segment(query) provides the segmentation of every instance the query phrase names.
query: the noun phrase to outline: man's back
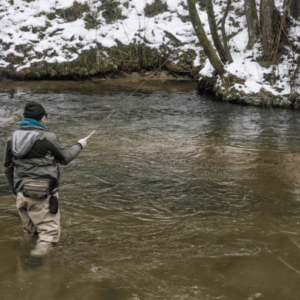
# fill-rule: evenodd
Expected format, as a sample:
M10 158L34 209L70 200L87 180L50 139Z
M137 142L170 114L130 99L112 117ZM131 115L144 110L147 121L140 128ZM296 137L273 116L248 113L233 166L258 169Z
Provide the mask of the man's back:
M24 232L28 233L32 235L38 234L39 237L36 248L32 251L32 256L40 256L46 253L51 243L55 243L59 241L60 235L60 212L58 204L58 189L60 177L58 164L66 165L76 158L81 151L87 144L86 139L81 140L70 148L65 149L55 134L45 128L46 122L47 114L43 106L36 102L26 103L24 114L24 118L20 124L20 128L14 131L7 140L5 157L4 162L4 171L16 200L16 204L22 223Z
M67 150L63 147L55 134L39 126L27 126L25 125L14 131L8 139L4 164L5 172L8 175L14 171L13 188L15 194L19 191L26 182L36 180L49 182L51 189L57 188L59 184L59 171L58 164L66 165L76 158L81 151L82 148L80 144L76 144Z

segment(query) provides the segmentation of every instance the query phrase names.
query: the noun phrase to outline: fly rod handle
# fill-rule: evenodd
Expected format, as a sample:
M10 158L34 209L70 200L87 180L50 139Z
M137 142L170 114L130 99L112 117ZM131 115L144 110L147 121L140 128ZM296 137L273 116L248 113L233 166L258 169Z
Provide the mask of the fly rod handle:
M96 131L95 129L94 131L90 133L91 134L84 139L87 141L89 140L87 139L89 139L93 136Z

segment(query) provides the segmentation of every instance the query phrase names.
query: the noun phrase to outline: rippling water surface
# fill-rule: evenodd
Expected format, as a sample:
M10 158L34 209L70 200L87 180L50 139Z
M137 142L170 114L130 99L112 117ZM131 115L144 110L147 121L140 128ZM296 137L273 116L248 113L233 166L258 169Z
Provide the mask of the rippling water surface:
M277 124L269 108L260 108L234 105L216 101L207 96L198 95L194 90L194 86L186 83L163 84L159 90L150 87L140 91L107 123L91 139L87 147L70 166L61 168L60 204L62 215L62 238L45 259L42 266L34 267L25 262L37 238L24 236L19 219L12 214L17 212L2 169L0 173L0 294L2 299L72 299L131 300L146 299L205 299L252 300L299 299L300 287L300 241L300 154L300 119L298 110L275 110L279 124L290 149L288 153L280 136ZM26 101L40 101L49 111L48 128L57 134L67 148L90 133L133 89L100 83L34 82L30 83L13 83L0 87L1 165L4 145L10 133L17 128Z

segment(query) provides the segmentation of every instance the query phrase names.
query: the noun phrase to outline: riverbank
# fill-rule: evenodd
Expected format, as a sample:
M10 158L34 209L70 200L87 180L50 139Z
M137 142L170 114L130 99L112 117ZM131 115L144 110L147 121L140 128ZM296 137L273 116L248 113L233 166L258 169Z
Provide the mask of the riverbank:
M199 80L198 90L212 92L220 99L231 102L262 106L272 105L276 107L300 107L299 82L299 69L300 50L298 40L300 36L300 22L290 17L286 40L280 41L280 59L267 63L261 61L262 50L260 39L251 49L247 48L248 36L243 0L237 0L231 5L225 27L233 63L225 65L226 75L217 77L196 36L189 18L186 0L149 0L145 1L135 0L130 1L124 0L115 1L103 0L96 2L82 0L74 1L49 1L45 4L43 0L27 1L15 0L1 4L0 17L3 26L0 35L0 78L3 82L8 79L13 80L87 80L96 81L100 79L136 77L142 80L168 60L162 72L156 78L162 80ZM205 10L205 1L200 1L197 5L197 10L209 39L212 40ZM219 31L226 2L214 3L215 16ZM280 1L276 0L276 5L281 13Z
M23 91L32 89L37 90L47 90L50 86L55 91L59 90L63 93L66 89L68 91L72 90L75 92L84 90L88 93L98 93L100 90L108 88L121 89L127 90L126 89L134 90L145 81L145 77L135 74L129 74L132 76L115 78L91 78L91 80L72 81L68 80L46 80L18 81L8 80L4 83L0 83L0 90L8 92L13 96L18 94L22 95ZM162 73L148 81L146 84L144 84L141 90L158 91L194 92L197 88L197 82L189 80L188 78L180 78L164 77L162 80Z
M200 94L213 95L219 100L237 104L260 106L269 106L285 108L300 108L300 101L296 99L291 100L286 96L275 96L263 89L259 93L247 94L241 91L225 89L220 85L218 85L217 78L201 79L199 80L186 76L175 75L166 71L161 71L152 77L142 88L150 90L189 92L197 89ZM144 72L142 73L134 72L132 73L126 73L114 74L114 76L96 77L92 77L75 81L73 80L32 80L26 81L3 79L0 83L1 88L5 87L10 90L21 88L44 88L53 84L57 86L72 88L76 91L77 87L81 85L91 88L100 88L106 86L113 86L116 88L126 88L135 89L147 79L153 72Z

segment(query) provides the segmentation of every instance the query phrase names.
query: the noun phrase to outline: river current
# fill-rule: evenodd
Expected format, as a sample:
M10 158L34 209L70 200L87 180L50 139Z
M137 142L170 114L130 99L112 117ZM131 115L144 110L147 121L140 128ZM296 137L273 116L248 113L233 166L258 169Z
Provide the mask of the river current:
M215 100L211 97L197 94L194 84L183 82L149 85L141 90L92 137L87 147L70 165L61 167L60 203L62 232L60 242L53 247L40 266L31 266L26 261L37 237L25 236L16 213L15 201L10 191L1 167L0 177L0 299L18 300L63 299L139 300L166 299L207 300L211 299L246 300L281 300L300 299L300 125L299 110L274 109L278 123L269 108L235 105ZM101 82L50 82L12 83L0 86L0 163L3 164L4 146L7 138L22 118L23 107L27 101L39 101L49 112L47 128L56 133L65 147L69 147L88 134L126 97L133 91L133 86L127 87ZM288 149L283 140L287 141Z

